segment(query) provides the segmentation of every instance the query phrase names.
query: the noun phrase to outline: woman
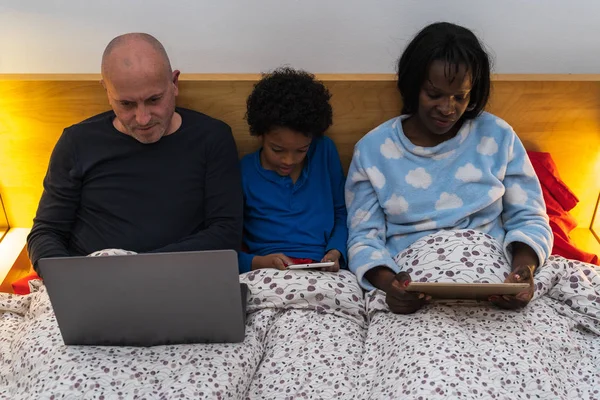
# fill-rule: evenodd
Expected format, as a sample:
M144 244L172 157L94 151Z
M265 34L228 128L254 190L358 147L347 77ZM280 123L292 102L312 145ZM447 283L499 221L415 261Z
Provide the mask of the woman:
M529 289L514 296L492 296L491 301L504 308L517 308L525 306L533 295L533 274L549 255L553 239L539 183L522 144L510 126L501 119L483 111L490 93L490 58L474 34L468 29L449 23L435 23L424 28L408 45L398 63L398 86L403 102L402 115L380 125L357 143L346 183L349 235L349 266L365 289L379 288L385 292L388 305L394 313L412 313L429 300L425 295L404 291L412 279L406 271L401 271L393 258L417 240L440 230L473 229L489 234L501 243L512 269L505 282L529 283Z

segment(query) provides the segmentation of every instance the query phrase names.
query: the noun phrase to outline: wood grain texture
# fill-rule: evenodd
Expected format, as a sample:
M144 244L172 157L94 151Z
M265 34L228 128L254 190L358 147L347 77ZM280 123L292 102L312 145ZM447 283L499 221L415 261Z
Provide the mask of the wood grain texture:
M546 82L534 74L529 81L522 74L514 78L495 76L492 96L488 110L508 121L514 128L528 149L549 152L553 155L563 179L579 197L580 203L572 212L582 226L589 227L600 187L600 77L587 76L571 81L554 76ZM36 79L20 76L0 76L0 187L11 226L30 227L42 189L42 182L53 146L64 128L110 108L95 74L79 76L40 76ZM334 124L328 134L337 144L345 169L349 164L354 144L366 133L382 122L399 114L401 104L392 75L356 75L330 74L320 76L333 94ZM257 140L249 135L244 117L246 99L259 75L214 75L212 80L204 75L182 79L178 105L198 110L228 123L233 130L241 156L257 148Z
M590 230L598 243L599 246L600 246L600 199L600 194L599 194L596 206L591 225L590 226ZM600 256L600 248L599 247L598 253Z

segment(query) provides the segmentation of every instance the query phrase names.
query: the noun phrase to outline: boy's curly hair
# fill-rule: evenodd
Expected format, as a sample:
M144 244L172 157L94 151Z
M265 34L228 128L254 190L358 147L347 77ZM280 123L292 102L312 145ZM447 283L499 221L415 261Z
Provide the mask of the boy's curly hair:
M287 67L283 67L263 75L262 79L257 83L247 100L247 112L245 117L248 122L251 136L261 136L276 128L287 128L310 137L320 137L332 125L332 108L329 102L331 95L327 89L321 82L316 80L314 75L302 70L298 70Z

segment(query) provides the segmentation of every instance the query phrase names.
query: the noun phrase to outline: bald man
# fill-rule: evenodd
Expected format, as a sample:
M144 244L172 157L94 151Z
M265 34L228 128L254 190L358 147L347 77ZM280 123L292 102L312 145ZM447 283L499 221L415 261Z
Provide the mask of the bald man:
M40 258L88 255L102 249L115 248L138 252L168 252L222 249L238 249L241 242L243 205L237 151L230 127L223 122L194 111L176 107L179 71L172 69L164 47L152 36L140 32L118 36L109 43L102 57L102 85L106 91L112 111L102 113L64 130L53 151L44 183L44 189L28 241L29 256L35 268Z

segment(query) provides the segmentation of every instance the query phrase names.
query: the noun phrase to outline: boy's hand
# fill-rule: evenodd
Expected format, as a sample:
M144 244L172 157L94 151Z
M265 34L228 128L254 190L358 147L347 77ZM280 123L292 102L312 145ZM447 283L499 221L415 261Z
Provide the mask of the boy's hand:
M338 250L333 249L329 251L328 251L322 259L321 262L332 262L336 263L332 266L328 267L324 267L320 270L327 272L338 272L340 268L339 261L341 254Z
M267 268L272 268L282 270L286 270L287 266L293 264L292 260L291 260L285 255L281 253L277 253L264 256L255 256L252 260L252 270L262 269Z

